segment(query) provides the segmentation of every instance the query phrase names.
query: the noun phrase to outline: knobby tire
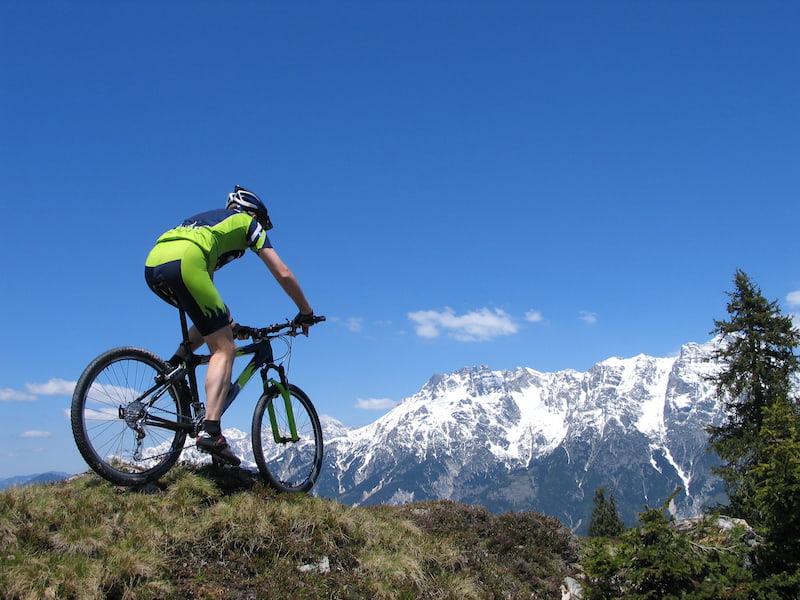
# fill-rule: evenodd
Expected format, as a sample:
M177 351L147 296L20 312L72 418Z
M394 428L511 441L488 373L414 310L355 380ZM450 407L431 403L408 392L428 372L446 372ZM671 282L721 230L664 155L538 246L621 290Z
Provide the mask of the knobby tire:
M307 492L314 485L322 467L323 453L323 440L320 422L316 411L307 395L297 386L291 384L287 387L299 439L292 442L284 399L276 386L272 386L260 398L254 412L251 435L255 460L263 479L275 489L281 492ZM270 405L274 410L281 441L276 441L269 412Z
M78 381L72 398L71 419L73 435L81 455L96 473L115 484L126 486L142 485L156 480L170 469L178 459L184 446L187 431L161 426L147 420L147 415L173 422L186 422L190 417L188 391L183 383L171 387L154 403L150 405L151 396L136 400L146 391L155 385L156 378L169 372L167 365L153 353L139 348L123 347L110 350L97 357L85 370Z

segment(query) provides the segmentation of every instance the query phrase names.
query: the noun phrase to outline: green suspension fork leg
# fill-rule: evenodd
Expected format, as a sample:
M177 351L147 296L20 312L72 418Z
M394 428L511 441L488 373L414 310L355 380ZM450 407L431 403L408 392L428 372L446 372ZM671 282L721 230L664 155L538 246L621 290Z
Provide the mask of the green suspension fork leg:
M282 437L279 429L274 405L274 401L268 404L268 411L274 439L277 444L290 442L296 443L299 439L292 406L291 399L288 389L282 384L273 380L269 380L272 385L276 386L283 398L286 411L287 420L289 428L290 438L286 438Z

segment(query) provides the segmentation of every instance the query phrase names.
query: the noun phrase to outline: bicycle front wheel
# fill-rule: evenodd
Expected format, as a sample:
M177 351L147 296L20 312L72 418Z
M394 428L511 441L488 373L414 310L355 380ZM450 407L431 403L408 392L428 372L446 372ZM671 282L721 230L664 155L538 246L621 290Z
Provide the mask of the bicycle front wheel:
M323 455L323 442L321 426L315 409L307 395L296 386L288 384L286 398L281 394L277 386L272 386L259 400L253 416L252 439L255 461L264 480L275 489L282 492L305 492L312 488L321 470Z
M84 371L77 383L72 400L71 421L74 439L81 454L91 468L104 478L119 485L131 486L144 484L156 480L174 465L182 452L186 436L185 424L189 421L188 390L182 385L157 385L157 379L167 373L167 366L156 355L138 348L124 347L110 350L96 358Z

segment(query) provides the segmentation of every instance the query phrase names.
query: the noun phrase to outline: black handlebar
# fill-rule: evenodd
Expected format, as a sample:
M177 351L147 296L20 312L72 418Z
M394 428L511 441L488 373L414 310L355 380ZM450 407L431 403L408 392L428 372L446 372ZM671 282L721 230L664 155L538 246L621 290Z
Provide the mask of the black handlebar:
M251 338L255 340L267 338L276 334L284 330L289 330L284 335L294 336L301 335L303 324L298 324L293 321L288 321L284 323L274 324L264 328L256 328L239 325L234 329L234 335L239 336L243 335ZM325 321L326 316L314 316L310 325Z

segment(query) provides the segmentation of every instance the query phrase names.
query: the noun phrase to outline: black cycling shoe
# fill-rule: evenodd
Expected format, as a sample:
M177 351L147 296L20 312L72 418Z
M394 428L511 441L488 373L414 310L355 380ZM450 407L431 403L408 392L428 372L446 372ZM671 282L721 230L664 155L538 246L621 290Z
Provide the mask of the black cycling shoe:
M196 446L201 452L205 452L226 463L237 467L242 461L233 453L224 436L213 437L205 433L196 439Z

